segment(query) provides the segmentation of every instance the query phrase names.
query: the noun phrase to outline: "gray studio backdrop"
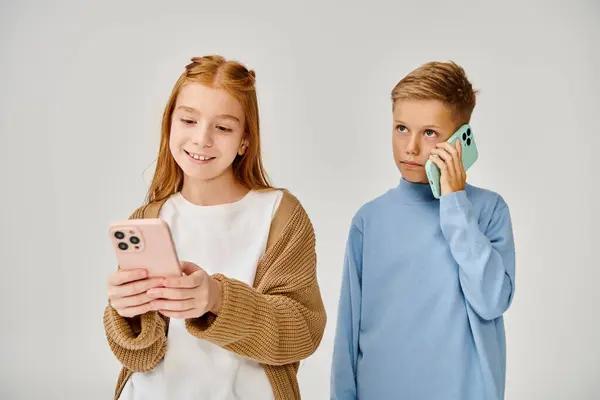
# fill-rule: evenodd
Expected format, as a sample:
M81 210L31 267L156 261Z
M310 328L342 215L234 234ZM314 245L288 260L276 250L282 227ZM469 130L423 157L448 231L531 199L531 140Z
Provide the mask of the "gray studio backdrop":
M318 352L303 363L299 374L303 399L328 399L330 367L344 248L350 219L359 206L397 184L399 176L392 160L390 90L403 75L428 60L454 60L464 66L480 94L473 120L482 157L469 174L470 183L501 192L512 210L517 248L516 298L506 317L508 345L507 400L600 399L600 352L598 230L599 77L600 6L597 1L414 2L400 1L339 2L175 1L4 1L0 1L0 162L1 184L0 399L110 399L119 368L104 339L102 313L106 302L105 281L116 265L105 230L110 219L124 218L141 203L152 174L162 108L179 73L191 56L215 53L240 60L257 71L265 163L275 184L289 188L304 204L314 224L318 242L318 274L330 320Z

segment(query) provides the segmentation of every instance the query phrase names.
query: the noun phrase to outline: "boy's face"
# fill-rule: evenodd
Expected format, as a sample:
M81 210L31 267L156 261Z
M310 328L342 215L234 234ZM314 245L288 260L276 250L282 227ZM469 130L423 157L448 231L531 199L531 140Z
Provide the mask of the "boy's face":
M402 175L407 181L415 183L427 183L428 179L424 167L432 150L437 143L445 141L451 136L460 125L453 120L450 109L446 107L444 103L438 100L395 100L393 114L393 152L395 161Z

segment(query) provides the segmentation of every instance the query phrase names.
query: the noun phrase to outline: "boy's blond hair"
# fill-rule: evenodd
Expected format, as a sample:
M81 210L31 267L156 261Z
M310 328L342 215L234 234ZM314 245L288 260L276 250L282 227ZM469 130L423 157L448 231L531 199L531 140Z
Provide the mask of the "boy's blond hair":
M471 116L476 104L476 92L469 81L463 68L454 62L443 62L433 61L422 65L411 72L398 82L392 91L392 98L393 104L399 99L424 100L439 100L446 104L451 110L453 119L460 124L469 123Z

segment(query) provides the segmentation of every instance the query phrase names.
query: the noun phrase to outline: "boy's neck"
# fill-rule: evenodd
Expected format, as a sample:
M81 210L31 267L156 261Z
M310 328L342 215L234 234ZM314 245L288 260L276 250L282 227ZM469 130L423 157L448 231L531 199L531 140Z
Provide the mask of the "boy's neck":
M403 177L401 177L400 182L397 188L398 193L402 199L411 202L432 202L436 200L432 192L428 183L412 182L408 181Z
M184 177L184 182L181 194L185 199L194 204L201 206L211 206L236 202L243 198L250 190L239 182L232 173L227 173L210 180L195 180L192 178Z

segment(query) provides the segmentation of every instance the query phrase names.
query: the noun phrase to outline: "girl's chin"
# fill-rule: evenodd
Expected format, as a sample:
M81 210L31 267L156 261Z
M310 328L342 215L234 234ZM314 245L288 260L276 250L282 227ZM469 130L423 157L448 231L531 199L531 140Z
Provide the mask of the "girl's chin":
M189 180L198 181L205 181L214 180L219 178L223 178L229 175L232 175L232 171L227 169L223 170L217 169L212 166L207 165L205 166L194 166L191 168L188 167L182 168L185 178Z

